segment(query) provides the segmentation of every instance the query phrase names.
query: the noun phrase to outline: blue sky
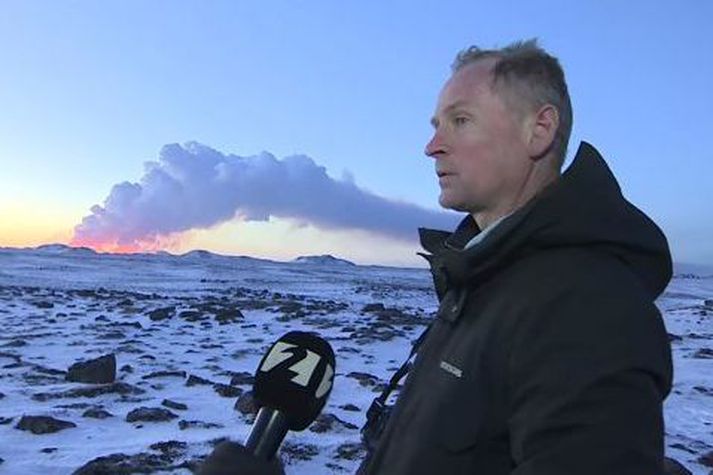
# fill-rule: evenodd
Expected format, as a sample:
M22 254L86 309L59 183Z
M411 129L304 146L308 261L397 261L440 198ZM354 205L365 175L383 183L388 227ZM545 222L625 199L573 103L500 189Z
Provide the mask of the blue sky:
M487 48L533 37L563 62L576 117L570 149L583 139L598 147L617 176L627 197L655 220L666 231L676 260L713 264L713 186L713 150L706 145L713 130L711 79L713 72L709 23L713 15L713 1L473 2L399 2L43 1L1 0L0 9L0 245L18 246L69 240L75 226L121 182L139 182L145 174L144 162L157 160L164 145L196 141L224 154L248 157L266 151L278 159L297 154L308 156L334 180L349 178L365 192L436 211L438 191L431 160L422 153L432 131L428 121L455 52L471 43ZM177 251L199 246L230 254L250 254L287 259L303 253L332 252L364 263L415 264L416 241L401 240L292 222L287 216L264 222L229 222L187 234L166 246Z

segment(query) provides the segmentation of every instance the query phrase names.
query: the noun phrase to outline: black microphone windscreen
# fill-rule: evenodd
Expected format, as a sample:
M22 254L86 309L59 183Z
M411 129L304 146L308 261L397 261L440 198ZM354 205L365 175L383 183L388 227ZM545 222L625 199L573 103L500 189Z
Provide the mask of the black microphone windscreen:
M294 331L286 334L275 342L259 364L255 379L253 392L258 405L279 410L287 416L290 430L297 431L303 430L314 421L324 406L332 388L335 369L335 356L330 344L315 334L304 332Z

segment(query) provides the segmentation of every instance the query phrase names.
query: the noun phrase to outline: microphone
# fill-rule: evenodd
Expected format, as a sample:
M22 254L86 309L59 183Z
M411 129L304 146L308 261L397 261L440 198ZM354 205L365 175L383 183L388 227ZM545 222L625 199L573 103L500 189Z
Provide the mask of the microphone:
M249 452L259 459L270 460L274 457L288 431L301 431L311 424L322 410L332 389L335 370L335 356L330 344L315 334L297 331L293 331L286 334L273 344L258 366L253 387L253 395L259 409L256 419L245 445Z

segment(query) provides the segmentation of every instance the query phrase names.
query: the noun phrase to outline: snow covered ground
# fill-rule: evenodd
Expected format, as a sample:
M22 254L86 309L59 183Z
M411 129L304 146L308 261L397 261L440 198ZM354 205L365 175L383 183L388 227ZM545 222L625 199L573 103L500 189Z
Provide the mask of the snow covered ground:
M289 474L353 473L363 455L359 446L359 431L368 405L399 364L437 307L427 270L357 266L331 259L309 259L289 264L246 258L229 258L196 251L185 256L155 255L98 255L91 252L51 246L35 250L0 249L0 474L69 474L96 458L114 454L113 465L151 467L157 473L187 474L221 437L244 440L250 428L250 377L267 348L281 335L292 330L315 330L332 344L338 359L333 393L318 421L302 433L290 433L281 453ZM675 388L665 404L667 452L697 475L711 471L697 460L713 450L713 277L699 278L689 275L675 278L658 304L664 314L674 353ZM65 372L73 363L112 353L116 356L117 384L101 386L65 381ZM47 416L76 425L53 433L37 434L15 428L23 416ZM127 414L138 408L163 408L166 421L126 421Z

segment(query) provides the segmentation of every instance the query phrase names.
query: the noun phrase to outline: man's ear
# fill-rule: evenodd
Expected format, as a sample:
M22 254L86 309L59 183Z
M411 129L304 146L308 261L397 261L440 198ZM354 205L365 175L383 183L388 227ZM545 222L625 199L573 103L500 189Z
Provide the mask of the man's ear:
M545 156L551 149L559 124L559 114L556 108L550 104L545 104L538 109L531 117L529 124L529 137L527 145L530 157L537 160Z

